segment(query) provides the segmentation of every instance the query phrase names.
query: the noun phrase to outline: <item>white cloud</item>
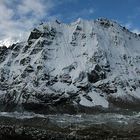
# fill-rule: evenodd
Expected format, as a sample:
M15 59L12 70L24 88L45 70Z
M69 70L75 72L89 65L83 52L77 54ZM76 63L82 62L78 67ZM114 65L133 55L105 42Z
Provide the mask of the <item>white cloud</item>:
M18 40L26 38L29 33L29 29L30 30L37 24L45 17L47 17L47 19L46 20L54 18L55 17L50 15L50 10L54 7L54 3L50 0L11 0L0 0L0 45L4 44L8 44L14 41L18 41Z
M139 34L140 34L140 29L133 29L132 32Z
M67 14L66 14L64 18L65 18L70 21L73 21L77 19L78 18L83 18L84 20L84 18L88 19L88 17L89 17L93 14L95 13L95 9L94 8L90 8L88 9L86 8L81 10L77 9L77 11L73 11Z
M132 27L132 23L130 22L129 22L124 25L124 26L129 29Z
M29 14L30 13L35 16L39 18L40 17L44 16L46 11L47 13L53 5L52 4L50 1L46 1L45 6L43 2L44 1L38 0L24 0L24 2L23 0L19 6L18 4L18 10L20 14L24 16Z
M0 21L5 20L12 19L10 18L14 15L13 10L9 9L7 9L6 5L3 4L1 0L0 7L0 13L4 13L0 15Z
M140 34L140 29L139 28L135 28L135 27L132 22L129 22L124 25L124 26L131 31L135 33Z

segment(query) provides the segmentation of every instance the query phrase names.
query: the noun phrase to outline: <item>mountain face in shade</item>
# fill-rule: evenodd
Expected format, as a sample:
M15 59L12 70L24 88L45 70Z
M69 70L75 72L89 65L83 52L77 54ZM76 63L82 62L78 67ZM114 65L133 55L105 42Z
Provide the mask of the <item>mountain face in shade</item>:
M40 25L31 32L27 42L25 42L14 44L8 48L4 47L0 47L0 102L1 110L7 111L8 110L16 110L20 109L25 110L29 110L43 112L73 112L77 109L82 112L84 110L93 110L96 108L113 109L117 107L124 108L137 107L140 103L140 36L129 31L115 22L107 19L100 19L92 21L86 21L79 19L75 22L70 24L66 24L58 22L50 22Z

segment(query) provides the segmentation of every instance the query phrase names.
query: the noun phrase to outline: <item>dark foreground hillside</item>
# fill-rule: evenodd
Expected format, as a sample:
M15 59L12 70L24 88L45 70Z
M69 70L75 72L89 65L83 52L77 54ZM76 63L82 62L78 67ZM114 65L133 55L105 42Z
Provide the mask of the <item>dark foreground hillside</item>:
M116 115L114 118L115 115L109 115L112 116L105 119L107 120L99 120L102 118L103 114L100 115L96 114L98 115L84 116L60 116L52 116L41 118L43 117L25 118L20 119L18 118L4 117L0 117L0 139L3 140L139 140L140 138L140 128L139 117L134 117L130 116L129 120L127 116L120 115ZM106 117L107 115L103 116Z

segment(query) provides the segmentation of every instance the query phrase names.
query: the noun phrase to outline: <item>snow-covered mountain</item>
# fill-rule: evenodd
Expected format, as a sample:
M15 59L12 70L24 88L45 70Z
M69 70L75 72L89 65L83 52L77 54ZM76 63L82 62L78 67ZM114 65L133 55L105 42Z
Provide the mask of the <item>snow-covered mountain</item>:
M92 21L87 21L79 19L75 22L70 24L59 23L58 21L50 22L40 25L31 32L27 42L17 43L8 48L4 47L0 47L0 98L1 108L8 111L9 107L19 109L19 107L26 110L53 112L61 111L62 112L69 112L74 111L74 108L79 108L80 111L84 108L92 109L95 107L111 108L118 107L132 107L140 105L140 36L131 32L124 27L121 26L115 22L107 19L100 19Z

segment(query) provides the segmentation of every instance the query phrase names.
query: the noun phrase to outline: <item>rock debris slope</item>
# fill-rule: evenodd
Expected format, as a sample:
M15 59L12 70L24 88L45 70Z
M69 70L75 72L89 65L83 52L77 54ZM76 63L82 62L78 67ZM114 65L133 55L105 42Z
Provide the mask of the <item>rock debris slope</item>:
M123 107L132 107L140 105L140 36L129 31L115 22L103 18L92 21L86 21L79 19L75 22L70 24L59 23L58 21L45 23L40 25L31 32L27 42L25 42L14 44L8 48L4 47L0 47L0 98L1 108L4 110L17 109L21 109L37 111L40 110L48 112L55 112L60 111L62 112L73 111L72 107L79 108L87 108L102 107L108 109L116 106Z

